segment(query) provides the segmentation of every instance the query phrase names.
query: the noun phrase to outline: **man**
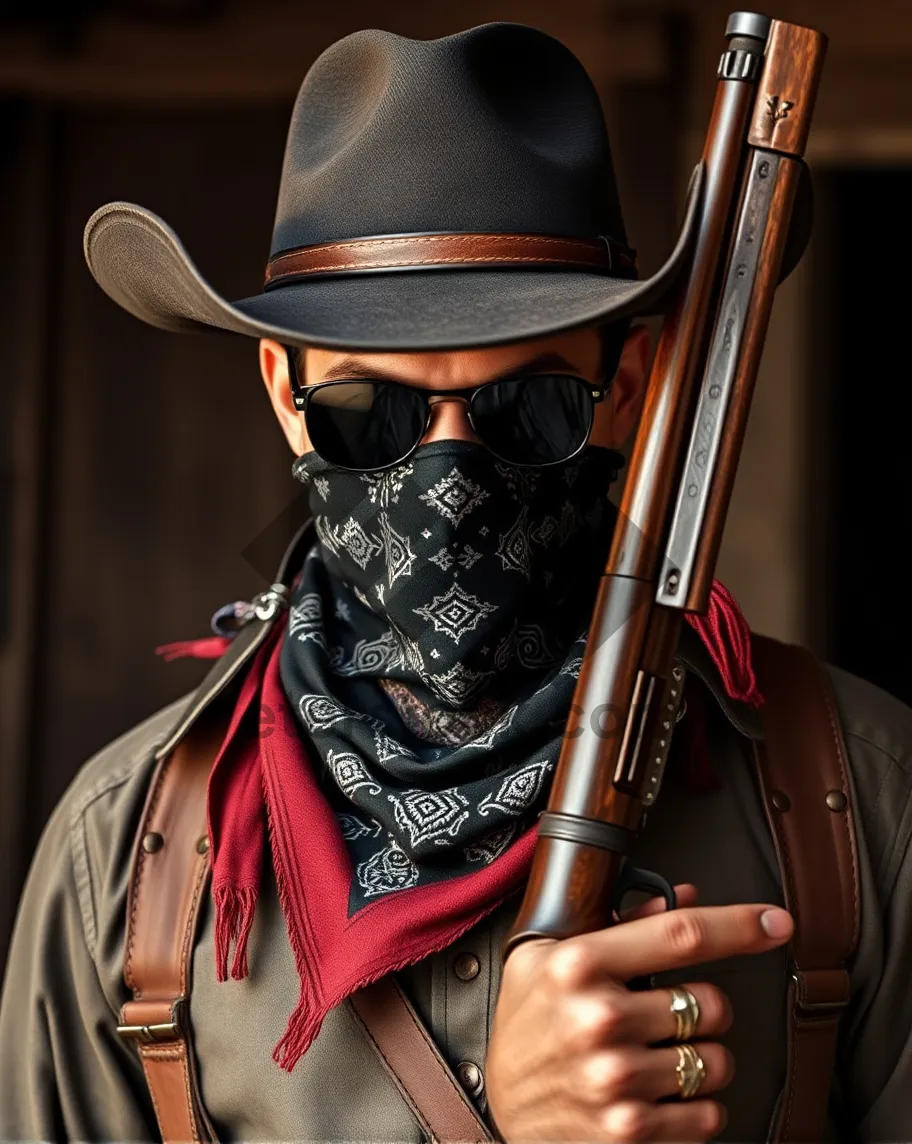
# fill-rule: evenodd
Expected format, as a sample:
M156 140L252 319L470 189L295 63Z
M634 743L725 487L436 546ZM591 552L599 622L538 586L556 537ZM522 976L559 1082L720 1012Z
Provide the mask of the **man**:
M635 857L678 883L679 911L644 910L621 926L561 942L526 942L501 966L501 945L516 911L573 692L587 622L613 521L606 494L643 399L648 337L629 319L662 303L687 251L688 232L655 278L637 282L624 234L598 98L577 60L550 37L503 23L424 43L379 32L356 33L328 49L312 68L299 95L290 131L265 292L231 305L209 288L162 220L126 203L101 209L87 227L87 257L98 282L131 312L168 329L220 327L260 338L260 370L316 519L289 571L291 609L220 689L232 715L208 784L208 845L213 871L193 949L190 1018L201 1102L219 1139L421 1140L422 1131L346 1003L365 984L395 974L475 1108L508 1140L766 1140L785 1074L788 915L750 761L762 732L750 665L721 634L704 640L688 628L680 652L694 680L678 753ZM132 856L168 847L161 835L137 835L159 748L186 710L183 702L155 716L88 762L47 826L21 906L0 1015L0 1137L146 1140L157 1135L156 1112L133 1045L119 1036ZM907 986L912 937L911 713L878 690L835 670L832 676L853 779L863 921L830 1096L828 1133L846 1139L897 1140L912 1128L912 993ZM686 1092L677 1040L692 1042L702 1064ZM694 784L699 736L707 740L714 781ZM695 1025L684 1034L671 1002L683 996ZM627 987L651 975L653 989Z

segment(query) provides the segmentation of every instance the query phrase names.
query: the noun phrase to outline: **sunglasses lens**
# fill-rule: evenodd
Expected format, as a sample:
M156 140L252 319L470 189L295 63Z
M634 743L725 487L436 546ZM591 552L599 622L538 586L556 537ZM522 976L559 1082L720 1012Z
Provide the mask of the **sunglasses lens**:
M426 421L426 408L418 392L407 387L379 381L354 381L334 383L312 390L306 409L306 426L315 450L328 462L348 469L369 470L390 467L407 455L422 437Z
M589 435L593 415L590 388L582 379L560 375L537 375L532 377L500 381L484 387L477 392L471 406L473 422L478 435L491 450L510 463L521 465L547 465L565 460L581 449Z

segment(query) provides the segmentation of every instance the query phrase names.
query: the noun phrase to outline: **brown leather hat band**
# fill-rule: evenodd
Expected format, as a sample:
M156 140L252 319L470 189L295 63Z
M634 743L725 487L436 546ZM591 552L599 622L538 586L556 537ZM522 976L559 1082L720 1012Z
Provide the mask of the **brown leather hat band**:
M266 268L265 289L311 276L370 271L491 266L544 267L601 272L615 277L636 278L635 251L609 238L582 239L533 234L447 233L388 236L350 240L307 246L284 251L270 260Z

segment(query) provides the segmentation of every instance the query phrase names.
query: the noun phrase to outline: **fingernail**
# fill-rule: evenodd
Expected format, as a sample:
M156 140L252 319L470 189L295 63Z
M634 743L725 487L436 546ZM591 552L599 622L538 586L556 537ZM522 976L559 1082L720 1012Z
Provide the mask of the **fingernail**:
M788 912L781 909L769 909L762 914L760 920L761 926L768 937L775 939L781 939L789 937L792 931L792 921Z

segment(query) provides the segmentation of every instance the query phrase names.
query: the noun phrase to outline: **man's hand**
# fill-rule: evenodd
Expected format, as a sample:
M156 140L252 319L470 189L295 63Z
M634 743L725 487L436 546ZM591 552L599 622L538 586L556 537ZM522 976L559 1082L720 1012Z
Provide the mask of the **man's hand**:
M487 1094L499 1132L509 1144L536 1139L555 1141L706 1141L723 1129L727 1118L723 1105L705 1097L727 1086L734 1073L732 1054L713 1040L728 1029L732 1019L730 1003L721 991L705 983L688 984L701 1009L693 1041L707 1071L697 1099L660 1103L662 1098L677 1095L678 1051L670 1042L676 1030L667 988L633 993L624 984L631 979L739 955L765 952L783 944L792 934L791 916L777 907L758 905L692 908L697 893L692 886L677 887L680 908L668 914L651 905L621 925L568 939L526 941L507 957L487 1061Z

